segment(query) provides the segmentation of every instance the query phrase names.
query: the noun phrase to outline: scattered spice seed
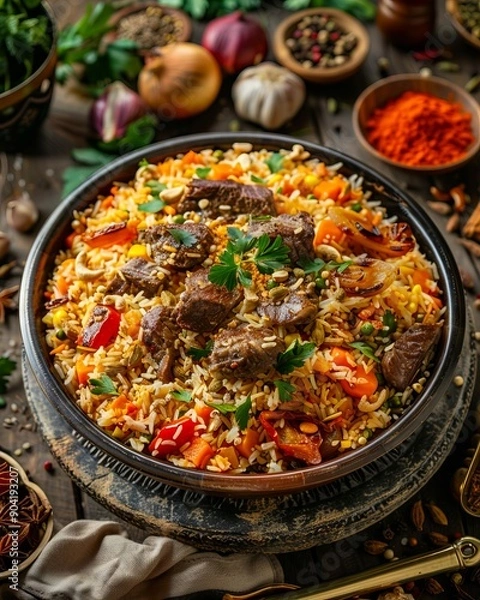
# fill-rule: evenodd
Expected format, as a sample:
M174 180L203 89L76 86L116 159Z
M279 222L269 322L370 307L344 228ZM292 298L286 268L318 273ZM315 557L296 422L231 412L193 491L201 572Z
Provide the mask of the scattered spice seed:
M445 591L443 587L436 578L428 578L426 582L425 588L428 593L433 595L437 595L442 593Z
M339 107L338 101L334 98L330 96L327 100L327 110L329 114L337 114Z
M439 189L439 188L435 186L431 186L430 188L430 192L431 194L435 199L436 200L440 202L447 202L451 201L451 197L449 193L447 191L443 191Z
M464 184L462 184L451 188L449 192L453 200L456 212L462 213L465 210L467 202L467 197L465 193L465 188Z
M51 473L54 471L54 467L52 462L50 460L46 460L43 465L44 470L50 473Z
M428 536L433 545L440 547L447 545L449 542L449 540L447 536L441 533L437 532L430 532L429 531Z
M150 49L154 47L160 47L179 41L184 34L184 24L175 14L171 14L160 7L150 6L145 9L135 12L122 18L119 22L117 28L117 37L123 39L135 41L141 49Z
M448 524L448 519L446 515L443 510L433 503L428 503L430 504L426 504L427 509L432 519L435 523L440 525L447 526Z
M373 555L380 555L384 553L388 548L388 544L382 541L378 540L368 540L364 542L364 548L367 553Z
M449 233L453 233L458 231L460 227L460 218L458 213L453 213L449 218L446 224L446 231Z
M438 214L445 216L449 215L452 213L452 209L450 205L444 202L440 201L427 201L427 204L430 208L431 209Z
M461 70L459 65L456 63L449 61L440 61L436 65L439 71L446 72L458 72Z
M413 505L411 511L411 519L413 524L418 531L423 531L423 527L425 520L425 513L423 507L422 501L418 499Z
M458 241L461 245L465 247L474 257L479 258L480 258L480 244L475 242L471 240L467 240L460 238L459 237Z
M471 93L475 92L480 85L480 75L474 75L465 85L465 90Z
M18 449L15 449L13 453L16 457L20 457L23 453L22 449L20 448L16 448Z
M456 387L462 387L464 383L464 379L462 376L458 375L454 377L453 382Z
M389 75L390 67L390 62L388 58L386 57L381 57L377 60L377 64L379 71L381 77L385 77Z
M385 551L383 555L386 560L393 560L395 557L394 551L390 548L386 550Z

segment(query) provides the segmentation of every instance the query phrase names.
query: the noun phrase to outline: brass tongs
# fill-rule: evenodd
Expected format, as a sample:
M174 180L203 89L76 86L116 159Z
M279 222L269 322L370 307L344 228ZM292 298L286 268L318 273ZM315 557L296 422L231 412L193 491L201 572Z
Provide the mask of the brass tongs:
M473 567L480 564L480 540L466 536L443 548L413 557L396 561L350 576L308 588L292 590L293 586L289 584L278 584L264 587L247 594L237 595L228 593L223 596L223 600L260 600L268 597L268 600L345 600L354 596L367 593L378 592L413 580L431 577L440 573Z

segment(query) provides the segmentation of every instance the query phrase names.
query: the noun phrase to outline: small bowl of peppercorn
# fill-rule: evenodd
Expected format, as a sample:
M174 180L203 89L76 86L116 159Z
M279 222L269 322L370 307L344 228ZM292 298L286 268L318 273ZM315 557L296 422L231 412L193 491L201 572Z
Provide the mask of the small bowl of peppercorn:
M410 73L387 77L371 85L361 93L354 104L352 118L355 135L363 148L372 156L392 166L427 174L441 174L461 168L477 154L480 148L480 109L474 97L459 86L443 78Z
M477 0L446 0L446 8L454 27L461 37L468 43L475 48L480 49L480 12L479 5Z
M273 43L273 51L278 62L304 79L316 83L332 84L348 78L358 71L367 57L370 45L368 33L359 20L343 11L331 8L313 8L296 12L281 22L275 31Z

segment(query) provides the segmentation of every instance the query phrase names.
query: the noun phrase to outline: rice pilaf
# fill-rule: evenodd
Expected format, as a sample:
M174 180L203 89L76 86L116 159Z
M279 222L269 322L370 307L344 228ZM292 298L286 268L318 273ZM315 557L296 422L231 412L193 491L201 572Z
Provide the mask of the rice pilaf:
M113 182L109 195L99 197L94 204L73 214L72 231L56 258L46 293L45 333L54 367L75 402L103 431L136 450L187 468L234 473L274 473L316 464L368 444L377 432L389 427L416 398L429 376L428 365L440 334L444 310L436 266L421 252L408 224L400 223L363 189L361 176L344 177L338 165L325 165L298 145L274 152L240 142L225 151L210 149L169 157L154 165L142 160L132 182Z

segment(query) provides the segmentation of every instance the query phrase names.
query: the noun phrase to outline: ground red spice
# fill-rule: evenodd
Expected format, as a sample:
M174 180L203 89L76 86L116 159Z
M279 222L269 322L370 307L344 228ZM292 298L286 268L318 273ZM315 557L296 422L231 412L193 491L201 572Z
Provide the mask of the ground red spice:
M375 109L367 122L367 140L378 152L395 161L411 166L428 166L443 165L457 160L464 156L474 140L471 125L471 115L463 110L462 105L422 92L407 91L398 97L391 100L382 107Z

